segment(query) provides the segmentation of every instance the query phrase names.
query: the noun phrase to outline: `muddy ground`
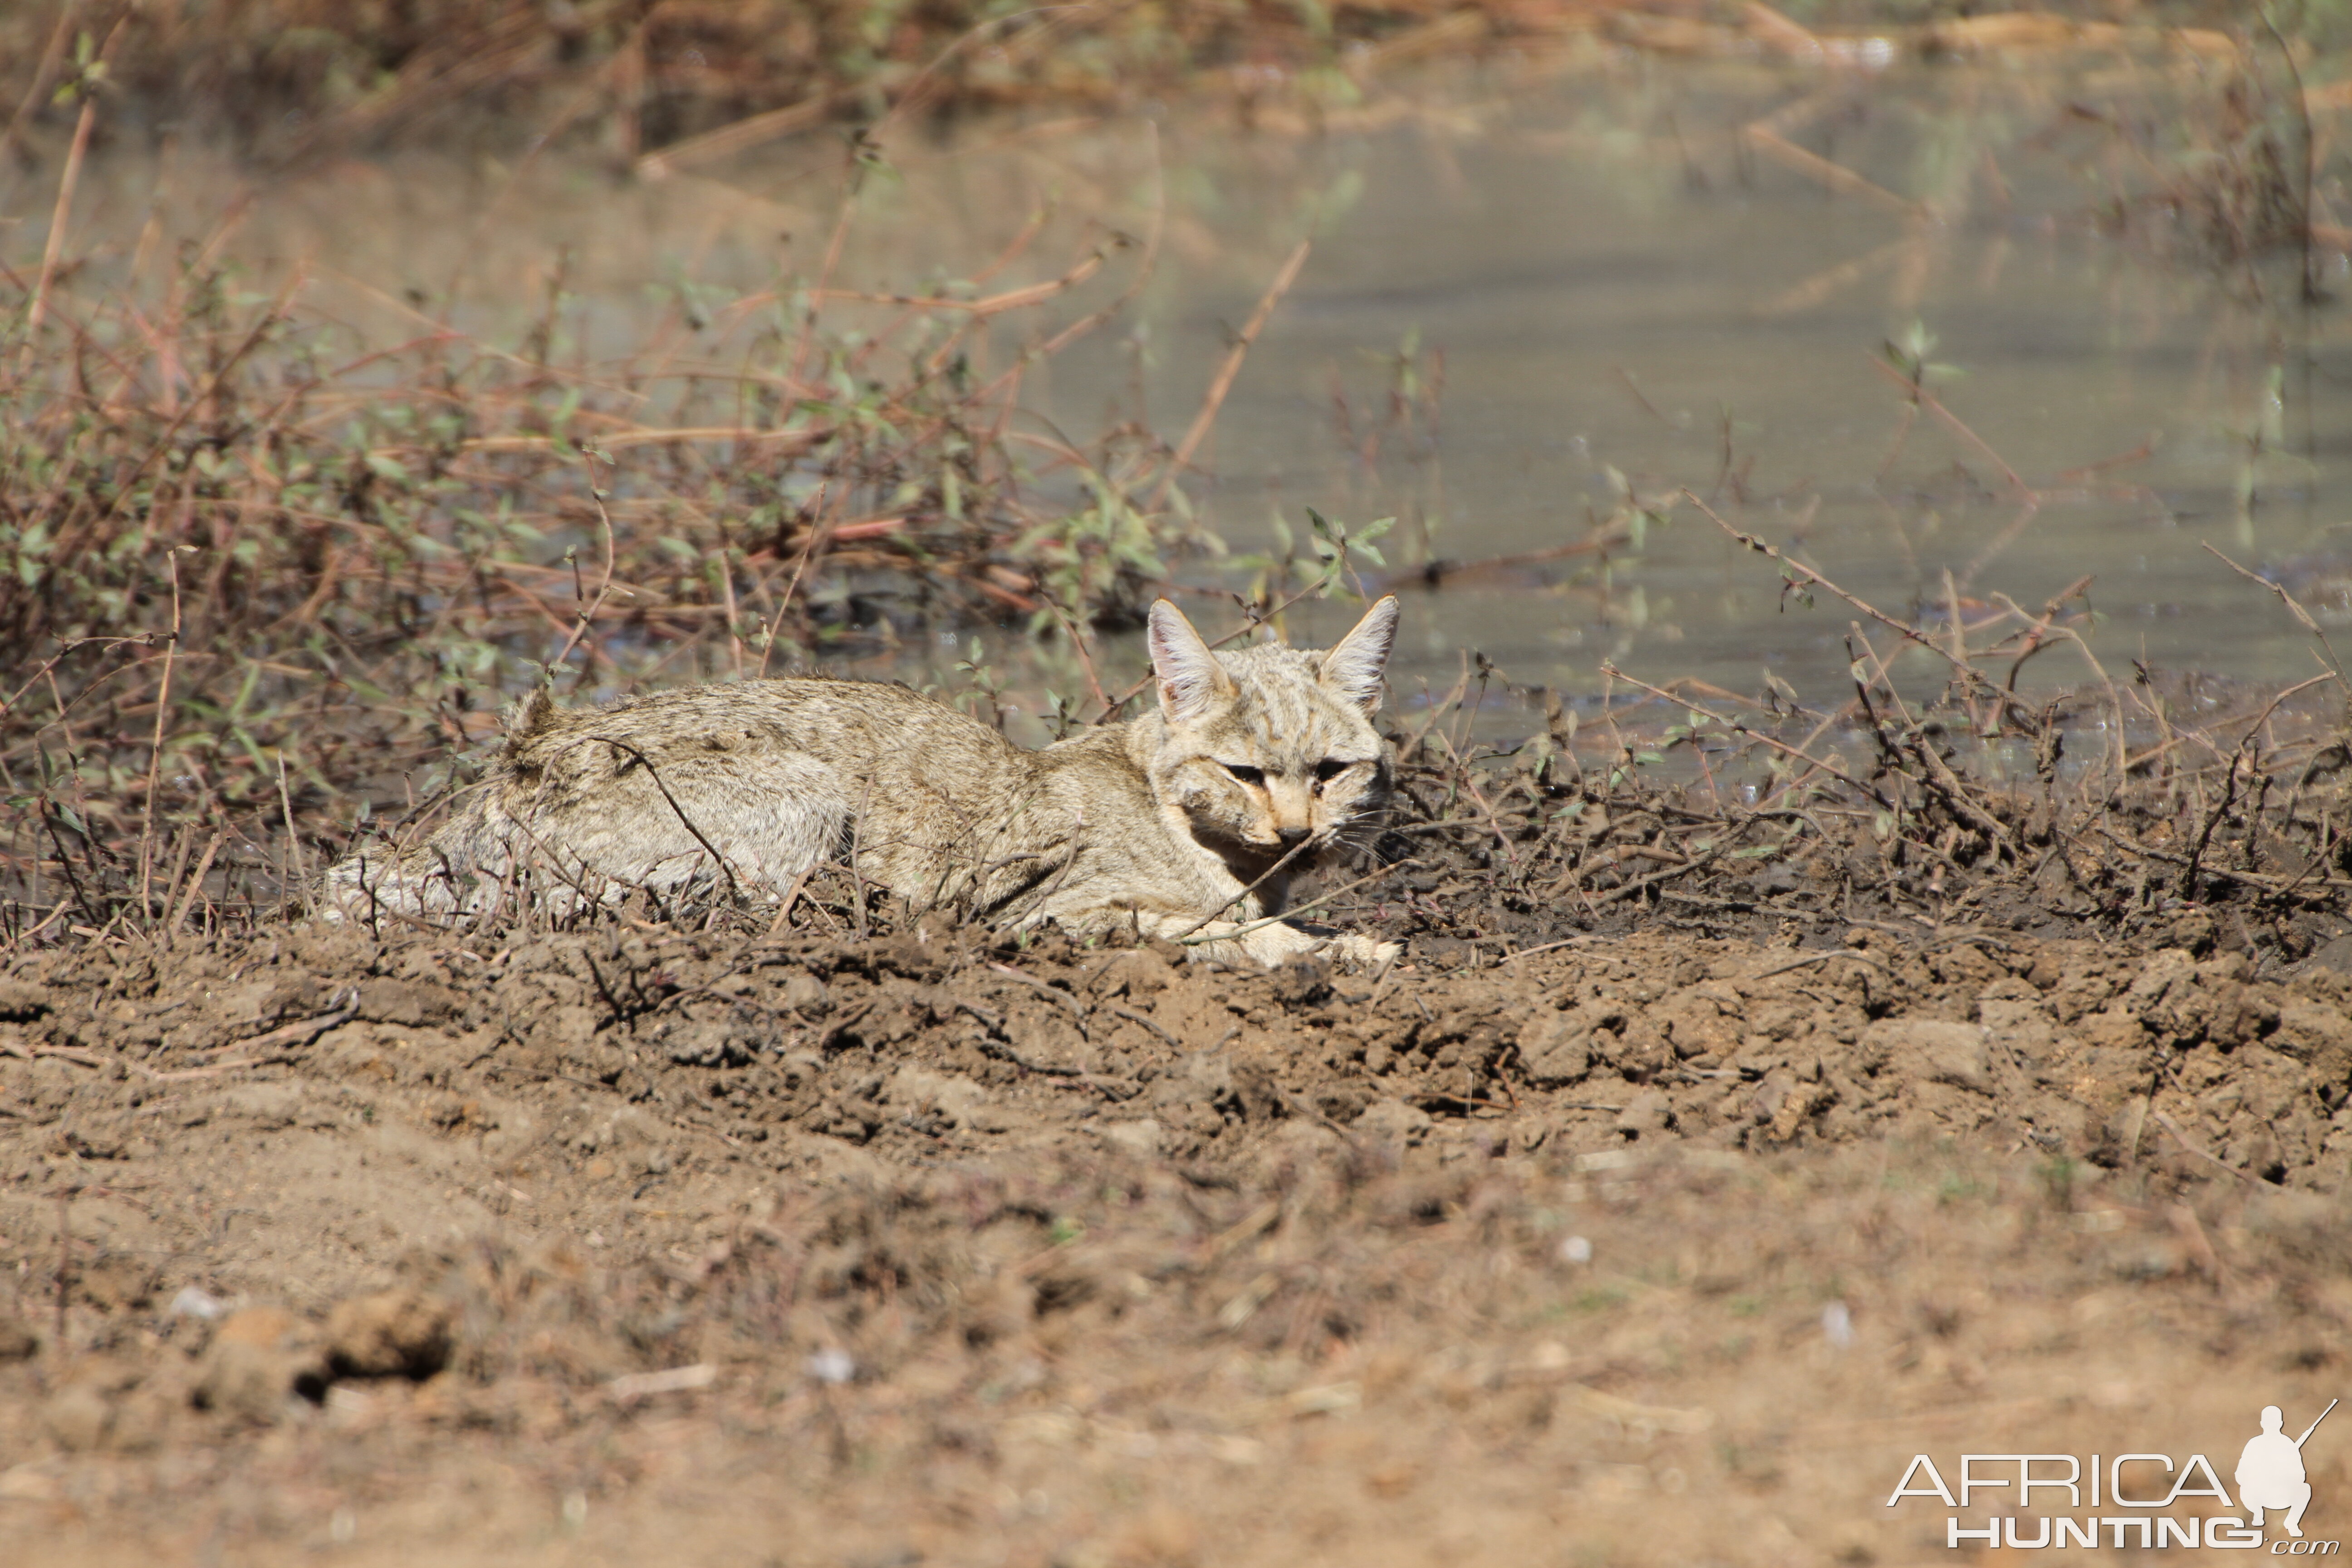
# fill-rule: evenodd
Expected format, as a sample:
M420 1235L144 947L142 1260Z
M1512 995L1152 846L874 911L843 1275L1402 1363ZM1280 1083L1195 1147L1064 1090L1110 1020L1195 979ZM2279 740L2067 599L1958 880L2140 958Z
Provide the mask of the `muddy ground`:
M1266 976L1185 964L1175 948L1008 944L961 929L771 942L621 925L499 944L279 925L225 938L17 954L0 1004L0 1557L25 1563L550 1562L903 1564L1895 1563L1948 1556L1939 1503L1884 1505L1914 1452L2210 1452L2224 1476L2264 1402L2300 1426L2339 1389L2352 1283L2342 1188L2352 1163L2352 981L2331 946L2307 958L1881 924L1794 944L1650 929L1587 934L1506 963L1474 944L1373 977L1301 967ZM2308 1445L2315 1539L2352 1528L2352 1433Z

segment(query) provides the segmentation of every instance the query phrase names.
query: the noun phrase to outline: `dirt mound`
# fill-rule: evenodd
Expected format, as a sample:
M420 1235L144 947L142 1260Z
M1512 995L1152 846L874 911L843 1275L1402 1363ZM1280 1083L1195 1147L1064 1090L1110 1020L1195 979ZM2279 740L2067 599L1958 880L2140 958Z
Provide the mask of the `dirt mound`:
M966 1158L1108 1148L1227 1174L1308 1132L1339 1152L1589 1152L1669 1141L1753 1152L1886 1136L1973 1139L2113 1167L2143 1159L2224 1164L2252 1181L2335 1184L2328 1142L2352 1068L2351 986L2331 955L2263 979L2245 954L1960 934L1916 945L1857 926L1839 947L1805 949L1668 934L1570 938L1547 950L1456 968L1423 963L1372 977L1307 964L1249 974L1190 964L1168 944L1082 950L1055 936L1020 945L930 927L862 942L793 937L772 942L612 928L541 936L485 953L448 937L388 941L318 928L163 952L90 948L29 962L8 985L1 1076L24 1179L51 1179L44 1161L149 1158L181 1130L331 1132L400 1123L512 1166L564 1173L567 1186L667 1178L680 1163L872 1174Z
M1037 1562L1386 1561L1401 1540L1462 1540L1498 1561L1528 1561L1574 1511L1626 1562L1693 1551L1785 1562L1911 1550L1878 1506L1893 1483L1845 1449L1878 1418L1900 1468L1906 1413L1983 1409L1971 1436L2103 1420L2100 1388L2158 1389L2189 1422L2200 1358L2255 1356L2280 1391L2332 1365L2344 1310L2338 1189L2351 1160L2352 984L2328 960L2260 974L2244 954L1958 933L1916 944L1865 927L1816 949L1655 932L1384 974L1219 973L1155 945L1097 951L924 928L860 942L605 928L503 946L290 927L172 950L95 946L24 958L0 989L0 1239L16 1306L0 1324L0 1514L59 1562L187 1542L189 1498L247 1555L297 1554L320 1544L491 1555L556 1531L623 1552L688 1540L709 1561L789 1529L810 1561L973 1561L983 1540ZM1656 1494L1687 1488L1717 1500L1660 1522ZM748 1503L728 1478L785 1477Z

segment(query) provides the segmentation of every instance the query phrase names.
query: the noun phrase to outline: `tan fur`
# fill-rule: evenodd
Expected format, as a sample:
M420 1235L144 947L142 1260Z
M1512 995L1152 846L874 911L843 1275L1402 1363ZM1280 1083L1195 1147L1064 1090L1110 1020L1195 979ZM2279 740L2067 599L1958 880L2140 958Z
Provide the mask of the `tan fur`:
M1397 947L1350 935L1319 939L1281 921L1246 929L1285 908L1291 875L1337 846L1361 843L1385 815L1394 760L1371 723L1399 611L1389 597L1328 653L1263 644L1215 654L1171 603L1153 605L1149 637L1160 701L1157 710L1029 752L959 711L900 686L829 679L778 679L689 688L570 711L537 696L517 709L501 758L446 826L415 850L351 857L329 872L326 904L337 919L383 909L421 917L481 914L525 864L553 874L556 901L612 901L640 887L675 901L776 900L797 876L835 860L922 908L948 908L1018 927L1052 920L1082 934L1120 927L1170 939L1207 938L1198 955L1272 963L1318 951L1365 964L1394 957Z

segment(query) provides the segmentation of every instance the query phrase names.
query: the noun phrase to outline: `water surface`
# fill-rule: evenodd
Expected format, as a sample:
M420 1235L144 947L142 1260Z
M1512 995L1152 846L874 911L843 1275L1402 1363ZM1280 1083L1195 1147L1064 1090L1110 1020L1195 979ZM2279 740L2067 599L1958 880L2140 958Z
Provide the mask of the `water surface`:
M1842 694L1853 610L1819 593L1809 609L1678 493L1686 489L1891 614L1980 620L2091 577L2084 630L2104 658L2270 681L2312 672L2308 641L2266 596L2200 548L2206 542L2325 593L2333 552L2352 553L2341 310L2296 301L2291 264L2231 265L2183 228L2118 205L2119 132L2086 127L2079 103L2192 106L2201 99L2137 63L2030 78L1963 66L1864 77L1591 58L1454 70L1318 129L1171 111L887 133L889 170L865 181L835 279L875 289L921 289L975 271L1044 210L1043 227L991 288L1051 278L1113 230L1134 240L1096 280L998 333L997 356L1129 288L1145 237L1158 235L1151 272L1115 323L1032 375L1034 427L1084 437L1125 418L1181 434L1234 332L1298 240L1313 249L1245 361L1187 484L1204 522L1236 557L1305 540L1308 507L1351 526L1389 516L1388 567L1542 554L1641 508L1661 518L1604 552L1468 574L1408 594L1403 689L1444 689L1476 652L1517 681L1591 693L1605 659L1650 682L1691 677L1748 694L1777 678L1818 700ZM559 321L579 363L662 351L723 364L728 344L690 328L746 293L809 279L833 232L844 160L820 141L778 146L649 182L568 153L513 163L413 153L271 178L192 148L104 155L87 180L72 237L102 268L212 234L259 291L299 263L314 275L304 300L366 342L394 342L436 323L516 342L561 282ZM1973 435L1906 410L1903 389L1876 367L1886 343L1932 343L1933 390ZM1771 113L1786 140L1877 186L1832 190L1741 132ZM51 187L24 176L0 195L19 247L38 245ZM1255 572L1194 558L1181 572L1196 589L1247 588ZM1343 628L1354 606L1307 603L1288 626L1303 640ZM1010 627L982 633L987 658L1024 668L1024 640ZM875 667L936 675L943 651L904 648ZM2082 679L2073 654L2046 656L2027 679ZM1197 594L1186 603L1218 630L1237 617Z

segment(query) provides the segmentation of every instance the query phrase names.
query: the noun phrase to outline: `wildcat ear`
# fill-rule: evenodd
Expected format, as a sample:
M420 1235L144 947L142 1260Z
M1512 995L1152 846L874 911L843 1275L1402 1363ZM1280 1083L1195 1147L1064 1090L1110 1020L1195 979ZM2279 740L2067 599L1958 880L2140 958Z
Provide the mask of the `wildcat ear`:
M1148 645L1159 687L1162 714L1171 723L1185 723L1200 716L1213 701L1232 696L1234 689L1232 679L1192 625L1170 600L1160 599L1154 602L1149 616Z
M1353 629L1324 656L1319 671L1321 683L1358 703L1368 714L1378 710L1381 700L1383 670L1394 645L1400 612L1399 601L1391 595L1374 604Z
M509 755L518 753L525 742L545 731L553 721L557 710L547 686L543 683L535 687L526 698L509 706L503 715L505 742Z

